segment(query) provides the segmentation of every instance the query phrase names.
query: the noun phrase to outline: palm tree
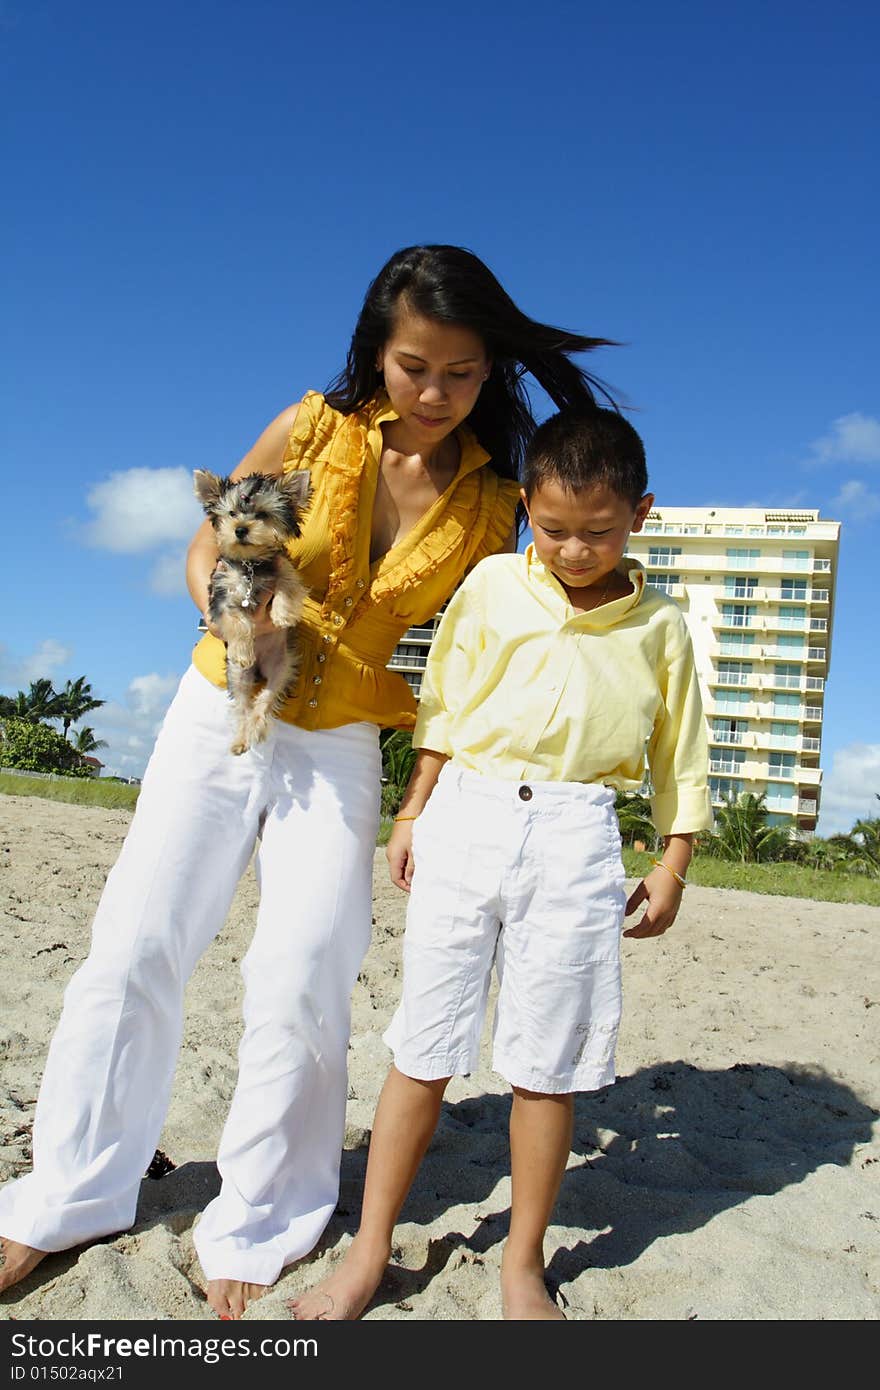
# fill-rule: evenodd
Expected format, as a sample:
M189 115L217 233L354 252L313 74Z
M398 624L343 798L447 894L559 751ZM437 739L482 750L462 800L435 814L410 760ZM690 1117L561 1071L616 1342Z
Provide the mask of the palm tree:
M16 707L12 713L33 723L61 718L60 696L54 689L49 678L40 678L31 682L27 692L19 691L14 699Z
M71 725L76 723L86 714L104 705L107 701L96 699L93 695L91 686L84 675L73 681L68 679L64 688L56 697L60 703L57 713L53 717L61 719L63 724L63 735L66 739Z
M107 747L107 741L95 738L93 728L86 726L81 729L75 731L75 738L72 746L81 754L93 754L97 749Z
M651 818L651 810L649 798L639 792L628 792L620 790L616 793L615 804L622 841L632 846L638 841L648 848L655 848L659 838Z
M784 856L791 839L788 827L768 825L768 812L766 806L766 794L745 793L736 800L730 799L716 812L716 829L706 842L706 848L717 857L744 863L780 859Z
M382 758L381 814L386 817L396 814L416 758L416 751L412 746L411 733L403 730L385 729L380 735L380 746Z

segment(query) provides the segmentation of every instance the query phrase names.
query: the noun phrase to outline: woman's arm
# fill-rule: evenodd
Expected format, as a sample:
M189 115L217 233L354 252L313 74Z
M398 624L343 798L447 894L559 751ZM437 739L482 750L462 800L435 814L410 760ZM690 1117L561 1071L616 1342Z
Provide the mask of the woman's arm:
M258 472L275 475L281 473L284 453L299 407L297 403L279 414L267 427L230 475L236 479ZM209 582L218 558L218 553L211 524L206 518L196 533L188 549L186 565L186 576L188 589L200 613L207 615ZM257 636L275 630L267 611L269 598L256 611L255 620Z

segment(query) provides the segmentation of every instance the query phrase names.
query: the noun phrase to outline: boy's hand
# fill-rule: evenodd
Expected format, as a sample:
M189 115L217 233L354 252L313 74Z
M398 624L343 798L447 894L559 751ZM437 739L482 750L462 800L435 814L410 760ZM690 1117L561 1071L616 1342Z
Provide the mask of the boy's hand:
M391 881L402 890L409 892L414 868L412 848L413 821L403 821L395 824L386 847L386 858L389 866Z
M643 916L635 925L623 932L624 936L642 939L661 935L673 924L680 906L683 890L670 873L659 867L653 870L639 883L626 904L625 915L630 916L644 901L648 904Z

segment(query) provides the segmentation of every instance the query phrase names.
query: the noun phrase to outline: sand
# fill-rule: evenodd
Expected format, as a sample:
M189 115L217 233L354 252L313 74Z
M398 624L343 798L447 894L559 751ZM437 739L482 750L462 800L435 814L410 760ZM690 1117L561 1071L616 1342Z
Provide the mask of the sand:
M569 1319L876 1319L880 1310L880 1065L880 910L692 886L673 931L657 941L624 941L624 1009L615 1085L577 1099L574 1149L546 1246L551 1283ZM26 1281L0 1298L0 1319L212 1319L192 1241L193 1222L219 1184L213 1158L235 1083L241 996L239 966L252 930L258 891L249 868L221 934L200 962L188 989L186 1033L161 1147L177 1167L161 1180L144 1179L136 1226L126 1234L48 1258ZM0 1182L28 1168L34 1104L45 1054L67 981L87 952L91 914L128 826L129 814L0 796L0 905L4 948L0 1000ZM508 1212L507 1087L489 1068L486 1039L479 1071L452 1082L437 1137L403 1214L391 1267L366 1319L498 1320L498 1271ZM285 1300L320 1278L346 1250L356 1225L373 1107L390 1059L380 1036L397 1002L405 899L387 880L383 853L377 850L374 879L374 937L354 993L348 1118L339 1207L315 1253L291 1268L245 1318L287 1319Z

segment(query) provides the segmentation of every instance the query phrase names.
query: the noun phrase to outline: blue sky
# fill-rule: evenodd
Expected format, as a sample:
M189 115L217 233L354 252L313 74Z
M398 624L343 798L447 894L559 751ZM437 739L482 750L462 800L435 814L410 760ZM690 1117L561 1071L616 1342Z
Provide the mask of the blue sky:
M107 742L107 770L140 773L167 701L192 652L196 617L183 585L183 550L200 517L190 491L193 467L228 472L270 418L309 388L322 388L340 367L366 285L393 249L419 241L452 241L477 251L532 316L623 343L590 362L634 406L659 504L811 506L844 524L824 739L823 833L876 813L880 778L875 622L866 600L880 538L880 377L877 346L878 107L876 69L880 16L876 3L629 3L379 4L314 7L269 0L120 4L106 0L0 0L0 92L6 208L0 229L6 330L2 435L7 593L0 630L0 691L13 692L41 674L59 683L84 673L107 705L87 720Z

